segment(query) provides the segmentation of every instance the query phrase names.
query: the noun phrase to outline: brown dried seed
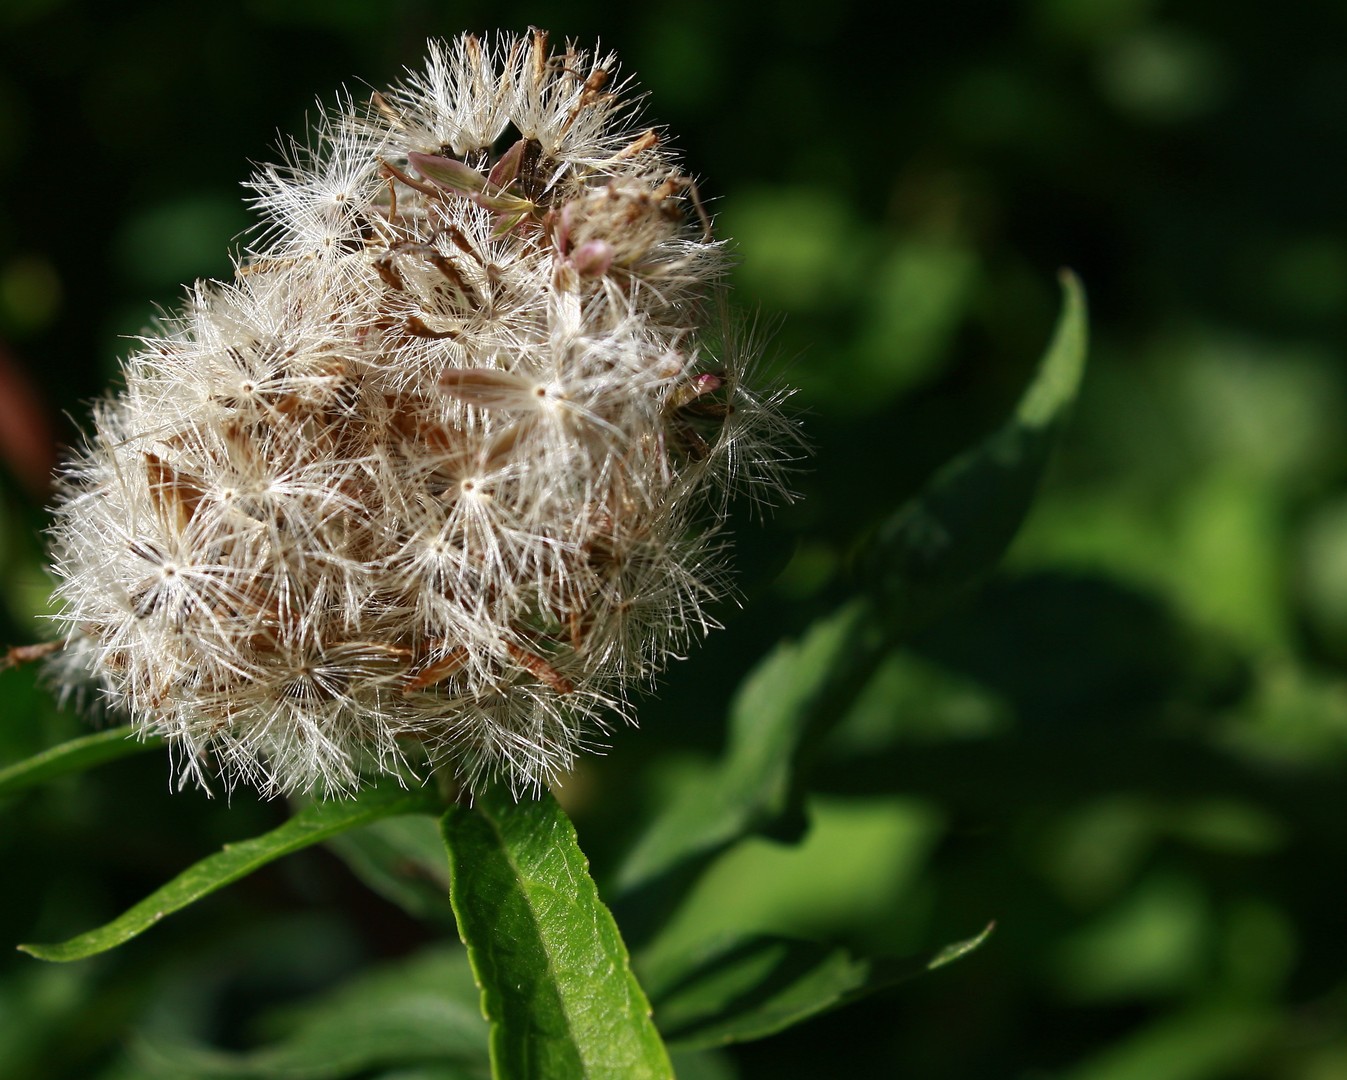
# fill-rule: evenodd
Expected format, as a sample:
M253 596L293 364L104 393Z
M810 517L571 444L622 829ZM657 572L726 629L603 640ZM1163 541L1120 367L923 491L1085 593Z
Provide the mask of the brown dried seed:
M509 655L519 666L558 693L564 695L574 693L575 686L543 658L509 641L506 646Z
M548 31L533 28L531 57L532 61L532 76L535 86L540 86L544 81L546 76L548 63Z
M0 671L38 660L61 650L67 645L66 639L57 641L10 647L0 659Z
M617 160L624 160L651 149L659 144L659 135L655 129L651 128L641 133L615 156Z
M448 394L467 404L485 409L516 409L536 407L538 398L535 385L529 380L517 375L495 369L479 368L447 368L440 377L439 386Z
M405 326L409 334L416 337L439 340L439 339L454 338L460 336L460 331L456 329L441 331L432 330L419 316L411 315L405 321Z
M166 526L180 533L186 530L204 494L204 490L199 484L188 479L152 452L146 451L143 455L146 465L151 501L157 514Z
M408 675L403 684L403 692L408 693L426 688L441 682L462 670L468 659L468 650L462 646L451 650L443 657L425 664L417 671Z
M375 91L370 98L370 102L379 113L394 126L398 128L403 127L401 115L387 100L382 93Z
M405 283L396 265L393 252L389 251L382 254L373 260L373 268L378 275L388 286L396 291L404 291Z

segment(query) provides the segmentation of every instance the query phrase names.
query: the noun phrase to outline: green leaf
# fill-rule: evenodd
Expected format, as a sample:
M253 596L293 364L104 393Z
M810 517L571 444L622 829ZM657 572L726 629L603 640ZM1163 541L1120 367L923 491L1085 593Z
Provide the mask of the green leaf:
M844 949L778 937L756 936L712 943L700 951L672 956L642 972L654 1002L657 1024L671 1045L683 1049L709 1047L764 1038L822 1013L953 962L983 944L993 929L990 925L973 938L944 947L930 956L901 960L856 958Z
M670 1048L670 1055L678 1080L739 1080L740 1075L732 1060L726 1052L718 1049L678 1049Z
M883 641L870 604L856 600L812 625L802 640L781 642L753 671L741 686L731 707L727 750L722 764L701 782L691 782L643 835L618 872L615 884L625 894L650 885L682 864L711 857L742 836L778 821L796 804L792 764L812 724L821 717L834 718L846 712L839 704L857 691L881 656Z
M240 1080L330 1080L367 1073L372 1069L435 1063L444 1067L444 1077L485 1077L488 1071L487 1031L480 1014L477 992L464 950L456 945L450 948L436 947L419 955L360 976L317 1001L270 1016L268 1026L282 1025L287 1033L268 1047L244 1053L228 1053L144 1038L135 1049L140 1064L153 1075L180 1080L223 1078Z
M1063 1080L1198 1080L1241 1075L1252 1060L1259 1060L1282 1034L1286 1021L1283 1015L1255 1006L1217 1000L1183 1010L1176 1008L1153 1023L1109 1045L1085 1061L1061 1073ZM1333 1076L1332 1066L1323 1076Z
M1083 377L1087 347L1087 318L1083 290L1073 274L1063 272L1064 304L1055 331L1035 377L1008 422L977 446L945 465L918 495L882 524L860 561L861 576L882 601L891 632L902 636L943 609L948 603L982 580L1001 558L1027 514L1056 438L1066 421Z
M444 856L443 841L435 820L422 815L407 815L383 819L361 828L345 832L329 840L328 844L360 879L375 892L418 918L452 928L456 923L449 899L449 875Z
M1027 512L1054 439L1078 390L1084 367L1086 319L1083 294L1074 276L1063 274L1065 301L1056 331L1035 377L1006 426L941 470L921 493L884 524L864 560L877 594L874 600L857 599L812 626L801 643L784 642L759 665L742 686L731 709L728 745L723 763L705 781L689 784L637 842L615 879L624 898L638 891L659 892L666 902L675 894L665 879L674 871L710 857L749 832L767 829L797 811L802 782L794 767L824 730L843 716L894 640L987 573L1001 556Z
M314 803L302 809L284 824L262 836L225 846L221 851L202 860L109 923L59 944L22 944L18 948L38 958L62 962L85 958L121 945L174 912L281 857L327 839L339 833L391 815L433 811L438 805L433 792L425 789L404 790L391 786L368 789L351 800Z
M400 1069L371 1076L368 1080L475 1080L479 1077L486 1077L486 1073L465 1070L462 1066L455 1066L427 1064L406 1069Z
M1088 349L1088 316L1083 288L1072 271L1064 270L1059 277L1063 292L1063 308L1047 350L1042 359L1035 380L1025 392L1016 408L1015 419L1028 429L1041 429L1061 425L1078 394L1084 373Z
M130 726L121 726L74 739L39 753L0 770L0 796L8 796L55 778L159 747L163 743L157 738L139 740Z
M453 906L482 995L482 1009L491 1024L490 1048L494 1076L508 1080L535 1078L611 1078L618 1080L673 1077L669 1059L650 1016L649 1004L630 969L627 953L611 914L601 902L570 821L549 794L535 801L514 802L508 793L495 786L471 808L451 807L441 824L450 864Z

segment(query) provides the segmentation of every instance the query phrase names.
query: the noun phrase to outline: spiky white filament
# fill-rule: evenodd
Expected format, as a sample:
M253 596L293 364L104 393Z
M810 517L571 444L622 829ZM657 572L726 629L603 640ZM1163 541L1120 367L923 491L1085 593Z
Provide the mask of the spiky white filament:
M613 59L569 47L557 53L537 34L431 43L426 69L362 107L347 99L251 183L263 223L233 282L194 285L179 315L146 337L126 363L126 389L99 406L86 451L69 466L52 536L67 669L93 673L112 704L173 745L183 778L253 782L265 791L350 790L375 771L400 771L417 758L458 770L470 785L502 772L518 792L536 788L564 770L613 716L627 717L627 695L716 624L707 606L726 590L718 521L728 484L765 499L782 493L783 467L798 443L773 394L755 396L742 386L749 348L718 345L722 260L690 187L653 129L642 129Z

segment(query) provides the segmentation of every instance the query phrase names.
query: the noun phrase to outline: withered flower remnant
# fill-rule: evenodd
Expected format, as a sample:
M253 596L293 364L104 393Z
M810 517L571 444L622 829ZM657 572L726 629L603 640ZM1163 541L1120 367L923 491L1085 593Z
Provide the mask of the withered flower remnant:
M230 281L195 284L179 314L145 337L125 365L125 389L97 406L87 448L68 468L51 538L65 648L55 660L65 681L94 676L111 705L175 749L179 779L247 781L267 792L352 790L367 776L422 761L457 771L470 787L499 772L521 793L554 778L612 718L629 716L628 695L715 624L706 606L725 591L719 524L731 488L771 501L799 444L776 393L756 394L744 383L753 348L725 325L722 253L697 194L655 129L644 127L612 57L550 44L540 33L431 43L427 67L363 106L349 100L250 183L264 223Z

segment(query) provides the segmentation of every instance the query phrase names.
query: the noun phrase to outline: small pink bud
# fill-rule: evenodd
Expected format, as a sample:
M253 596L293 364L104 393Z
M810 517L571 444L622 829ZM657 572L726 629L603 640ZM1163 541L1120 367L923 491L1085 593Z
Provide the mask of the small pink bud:
M612 245L604 240L590 240L579 246L571 256L570 262L583 277L598 277L606 273L612 264L615 254Z

